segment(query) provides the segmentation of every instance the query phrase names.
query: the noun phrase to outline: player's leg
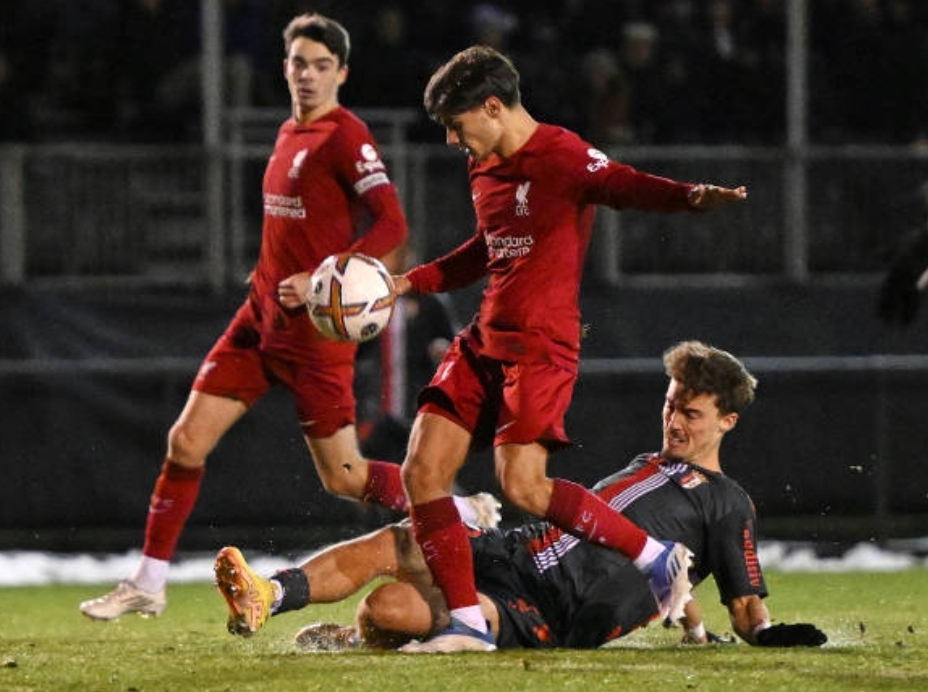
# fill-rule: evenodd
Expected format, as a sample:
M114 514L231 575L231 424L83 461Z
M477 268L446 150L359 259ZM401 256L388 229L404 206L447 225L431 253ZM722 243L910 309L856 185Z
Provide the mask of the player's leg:
M378 468L380 462L370 462L363 457L359 451L356 431L354 424L345 424L330 435L324 437L304 435L320 480L327 491L340 497L372 502L396 510L401 511L405 509L406 499L401 483L390 484L390 474L375 474L379 477L385 475L384 482L369 488L369 479L373 470ZM390 464L398 468L398 464Z
M564 427L564 417L571 399L576 373L547 364L522 364L508 367L495 440L496 473L505 497L523 510L540 517L582 539L617 550L633 560L638 568L649 577L663 616L678 619L691 588L688 578L689 553L684 546L658 541L596 495L577 483L547 476L548 447L564 446L568 441Z
M351 636L355 642L374 648L397 648L413 638L425 638L436 626L443 627L448 623L448 612L441 592L435 585L423 555L413 535L410 522L406 520L391 531L395 550L395 568L392 573L399 580L379 585L359 603ZM299 631L294 641L303 648L318 648L319 640L316 630L311 626ZM345 638L345 630L338 630L337 634Z
M358 538L337 543L314 554L300 566L279 571L268 578L262 578L251 569L238 549L230 546L219 550L214 567L217 587L225 599L229 609L227 626L231 634L250 636L259 630L270 616L301 609L312 603L333 603L347 598L378 577L394 577L419 584L424 590L430 580L430 574L414 541L408 524L398 524L381 528Z
M434 628L435 615L420 591L411 584L402 582L391 582L377 587L360 602L357 609L355 626L358 639L366 646L374 648L393 649L398 648L413 639L425 639ZM301 637L305 640L305 630L297 635L298 642Z
M226 432L248 410L244 403L234 399L192 391L184 408L168 434L167 453L152 494L146 524L142 558L131 576L119 584L116 589L103 596L80 604L80 611L92 619L109 620L134 612L146 615L159 615L166 605L165 591L168 569L181 533L199 495L207 456Z
M412 534L409 520L390 528L395 548L396 561L389 573L398 580L381 584L359 603L354 626L320 622L303 627L294 637L297 647L310 650L337 650L363 645L374 648L396 648L415 637L424 638L434 629L446 626L449 620L448 611L441 593L434 583L421 551ZM316 581L325 578L337 586L339 578L333 579L322 563L308 577ZM363 546L365 554L372 546ZM344 560L338 560L337 564L344 564Z
M416 647L434 631L440 631L449 624L449 615L439 591L435 590L439 601L430 602L423 592L410 583L397 581L380 585L364 598L359 604L356 615L356 624L351 633L345 632L344 628L336 629L336 636L353 636L356 642L372 648L393 649L410 645ZM297 635L296 641L302 648L313 649L320 648L321 631L332 628L316 625L303 628ZM495 603L482 594L478 594L483 615L490 626L490 631L494 639L498 635L499 615ZM460 648L448 648L448 652L460 651ZM446 649L432 647L431 651L442 651Z
M516 507L537 517L544 517L550 504L554 483L547 475L548 449L536 442L522 444L508 443L499 445L494 448L494 460L497 479L504 497Z
M546 520L579 537L594 543L602 544L619 551L633 560L641 553L648 539L647 533L611 507L594 493L575 483L557 478L548 478L546 474L547 450L537 443L522 444L506 443L497 446L495 450L496 472L505 497L519 508Z
M144 556L159 560L168 561L172 558L180 535L197 499L208 455L227 432L248 410L247 405L238 399L191 390L184 409L168 433L167 452L163 469L156 483L149 510L143 549Z
M272 361L271 366L279 380L290 390L303 432L321 482L328 492L338 496L377 504L396 511L406 511L408 504L397 464L375 460L367 460L361 455L356 429L356 399L354 393L355 359L353 350L328 358L324 366L309 364L296 368L282 367Z
M411 434L408 453L403 465L403 478L411 503L411 516L416 540L420 547L428 545L425 558L436 584L440 587L451 614L450 625L423 643L412 642L401 649L410 653L473 650L491 651L496 647L480 608L473 572L473 560L467 531L453 502L451 491L457 471L464 463L472 441L471 434L458 423L443 415L423 410L417 415Z
M202 363L185 406L169 433L166 456L150 502L142 558L135 573L112 592L100 598L81 603L80 610L94 619L114 619L125 613L158 614L165 608L165 589L168 567L180 534L198 497L207 455L228 430L270 387L258 349L260 337L251 305L247 302L241 306L221 337L216 342Z
M505 444L497 447L495 456L497 473L505 497L518 507L544 519L582 539L617 550L630 558L639 569L648 576L662 616L676 620L683 616L682 609L689 597L691 586L688 577L691 554L683 545L657 540L592 492L578 484L559 478L549 479L545 474L547 452L537 444Z
M402 484L400 465L395 463L364 458L359 451L355 426L349 423L327 437L304 436L318 474L326 490L338 496L373 503L398 512L407 512L409 507L405 489ZM481 528L495 527L500 521L500 503L491 493L478 493L470 496L454 496L454 501L463 522Z

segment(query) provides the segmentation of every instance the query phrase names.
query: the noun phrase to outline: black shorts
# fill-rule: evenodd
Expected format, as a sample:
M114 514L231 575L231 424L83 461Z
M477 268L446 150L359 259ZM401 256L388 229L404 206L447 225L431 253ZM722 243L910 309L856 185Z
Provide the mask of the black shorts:
M559 543L560 551L552 551L552 544L539 540L540 533L520 529L512 531L488 530L471 539L477 588L495 603L500 617L499 648L594 648L629 633L656 617L657 609L646 580L632 564L617 552L563 535ZM548 552L548 560L536 560L540 550ZM559 554L554 560L550 556L555 552Z
M499 616L499 630L497 645L501 648L545 648L561 646L555 633L542 614L545 607L544 595L537 580L533 577L534 565L524 562L531 557L522 547L522 541L512 540L512 535L498 530L489 530L471 539L477 589L495 603Z

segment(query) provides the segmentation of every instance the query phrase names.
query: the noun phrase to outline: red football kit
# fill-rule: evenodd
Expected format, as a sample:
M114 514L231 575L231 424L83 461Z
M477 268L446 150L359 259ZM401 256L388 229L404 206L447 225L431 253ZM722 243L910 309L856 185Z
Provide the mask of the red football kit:
M420 395L420 412L444 416L472 433L472 446L540 443L550 450L570 443L563 424L577 377L580 346L579 287L596 205L668 212L692 209L687 197L694 186L643 173L615 162L568 130L542 123L518 151L504 159L493 155L482 161L470 160L470 184L477 222L476 235L447 255L408 273L413 288L423 293L454 290L488 275L481 305L472 323L458 334L430 383ZM411 507L416 542L429 547L426 561L452 612L475 609L478 602L467 535L449 498L442 497ZM594 543L605 545L633 558L640 554L649 538L645 532L578 484L555 477L545 519Z
M353 391L355 344L325 339L313 326L305 308L284 309L277 300L278 283L299 272L311 272L330 254L349 251L381 257L404 241L407 227L400 203L367 126L347 109L339 107L315 121L301 126L291 118L281 126L263 181L264 222L259 256L251 277L249 296L206 358L192 387L198 391L237 398L251 406L276 381L291 390L303 430L312 437L327 437L355 419L355 401Z
M478 444L494 434L496 444L540 441L552 447L568 442L562 425L575 382L580 348L579 289L596 205L662 212L693 211L687 197L694 186L645 173L613 161L575 134L560 127L541 124L519 151L504 159L492 155L483 161L470 161L470 182L477 222L476 234L449 254L414 269L408 276L415 290L425 293L455 290L489 276L477 315L468 327L464 328L421 399L427 410L450 417L472 431ZM486 407L496 407L495 415L487 415ZM440 402L454 401L453 411Z
M289 390L303 431L309 437L326 438L355 421L355 399L353 391L355 344L325 340L312 324L306 308L284 309L277 301L278 283L296 273L311 272L330 254L355 250L379 258L402 242L408 229L397 196L366 125L346 109L339 107L309 124L301 125L291 118L282 125L263 180L264 218L260 253L250 280L249 295L204 360L192 386L196 391L240 400L250 407L276 382ZM152 496L143 549L144 555L166 561L172 558L181 532L199 494L205 467L188 469L166 460ZM370 461L363 499L399 509L406 503L397 465Z

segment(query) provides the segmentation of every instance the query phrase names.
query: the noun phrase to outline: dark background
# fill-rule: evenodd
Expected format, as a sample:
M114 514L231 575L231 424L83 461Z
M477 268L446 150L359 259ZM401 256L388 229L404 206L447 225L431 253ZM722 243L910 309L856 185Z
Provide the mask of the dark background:
M776 367L778 359L793 356L918 354L928 335L924 318L906 332L886 329L874 318L872 289L599 289L582 301L591 329L583 350L586 361L623 356L654 364L618 374L582 373L568 423L577 448L553 456L551 473L591 484L637 454L660 445L660 414L666 383L660 364L660 352L680 339L698 338L743 356L760 380L757 400L723 444L723 466L753 495L759 511L761 537L827 541L874 540L925 533L928 466L924 462L924 418L928 373L827 370L785 372ZM243 296L174 291L114 292L17 291L0 294L5 333L0 359L32 358L44 364L41 374L25 372L0 378L0 457L4 471L0 492L0 547L108 551L136 546L141 539L146 504L162 460L166 431L182 406L196 366ZM228 538L270 550L286 550L330 540L391 518L386 512L329 496L320 486L285 394L274 392L241 421L212 455L201 496L180 550L211 549ZM464 491L496 489L490 457L479 453L467 464L459 479ZM464 292L456 302L460 315L469 316L474 297ZM145 356L151 372L130 367L135 359ZM95 372L92 364L105 359L111 372ZM360 370L366 378L377 376L363 360ZM506 521L522 519L506 507Z
M451 53L480 40L512 54L522 72L525 102L537 118L569 126L621 160L638 146L719 145L707 156L664 159L647 150L629 162L671 177L750 184L752 201L742 210L677 222L623 216L619 282L588 280L582 298L590 328L584 359L617 359L612 373L582 372L568 423L577 448L552 457L551 473L590 483L660 442L659 414L665 385L659 354L679 339L699 338L744 357L761 381L757 401L722 447L725 467L753 495L761 515L760 536L836 543L928 534L928 466L924 414L928 404L928 315L906 329L887 329L874 318L875 293L896 239L925 220L928 134L928 3L913 0L816 0L808 3L806 132L809 145L832 147L808 162L808 278L786 279L789 197L781 163L787 159L785 0L342 1L224 0L227 107L286 110L287 96L281 73L281 28L295 13L317 10L341 20L352 33L351 76L341 96L347 106L410 109L419 116L404 133L415 146L441 146L441 131L421 113L421 91L428 74ZM201 46L199 3L194 0L34 0L0 3L0 143L26 146L24 163L3 169L21 173L28 239L23 282L0 286L0 549L119 550L141 546L147 500L162 463L166 432L180 410L200 360L244 296L235 271L220 291L185 279L187 243L202 251L201 152L168 159L170 145L197 147L204 140L197 68ZM385 512L331 497L322 491L286 398L276 392L260 403L217 448L181 550L213 549L228 540L271 550L302 549L385 521ZM432 156L424 175L425 220L415 231L428 237L428 260L472 232L462 162ZM257 246L262 150L239 191L253 215L248 250ZM463 491L495 488L491 461L477 454L460 476ZM156 255L174 270L168 282L139 268L155 240L177 254ZM112 146L156 146L141 172L122 166ZM371 390L377 358L360 363L359 390ZM477 292L454 295L458 316L469 318ZM721 155L743 146L760 148L759 158L742 161ZM50 145L81 148L77 166ZM627 359L647 359L648 368L622 368ZM399 32L383 32L383 19L399 21ZM905 368L888 366L891 356L907 356ZM269 149L277 121L259 139ZM795 358L817 359L814 367L798 367ZM847 159L862 144L878 148ZM609 250L594 243L592 260ZM101 289L101 275L117 278ZM506 507L505 521L520 520Z

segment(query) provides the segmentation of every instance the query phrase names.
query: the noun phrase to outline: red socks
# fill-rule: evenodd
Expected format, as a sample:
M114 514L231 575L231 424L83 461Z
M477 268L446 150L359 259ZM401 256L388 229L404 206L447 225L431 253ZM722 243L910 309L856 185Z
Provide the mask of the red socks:
M606 546L619 551L631 559L636 558L641 552L648 538L647 533L596 495L578 484L563 479L555 478L552 495L545 519L562 529L589 542Z
M406 512L408 508L408 502L402 482L399 464L380 461L368 461L368 478L361 501L374 503L395 511Z
M452 497L443 497L411 508L412 523L416 540L420 546L436 583L444 594L449 610L468 607L479 603L473 575L473 561L467 529L462 523Z
M143 554L149 557L167 561L172 558L180 535L197 499L206 467L190 469L165 460L151 499L146 527Z

